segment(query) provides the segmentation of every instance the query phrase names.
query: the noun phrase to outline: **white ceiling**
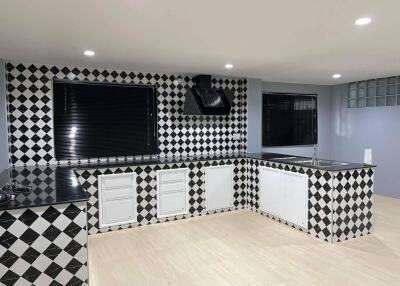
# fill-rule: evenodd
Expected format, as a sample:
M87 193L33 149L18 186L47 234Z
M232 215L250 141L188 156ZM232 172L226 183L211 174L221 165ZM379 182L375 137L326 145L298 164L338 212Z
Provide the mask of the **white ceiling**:
M260 78L267 81L275 81L320 84L333 84L361 79L400 74L400 0L241 0L66 0L62 1L46 0L0 0L0 58L27 62L98 67L123 68L136 71L197 73L207 73ZM372 17L372 24L359 28L353 24L354 20L363 16ZM96 57L88 58L82 55L84 49L94 49ZM235 68L229 71L223 69L226 62L234 63ZM331 78L332 73L340 73L344 76L339 81Z

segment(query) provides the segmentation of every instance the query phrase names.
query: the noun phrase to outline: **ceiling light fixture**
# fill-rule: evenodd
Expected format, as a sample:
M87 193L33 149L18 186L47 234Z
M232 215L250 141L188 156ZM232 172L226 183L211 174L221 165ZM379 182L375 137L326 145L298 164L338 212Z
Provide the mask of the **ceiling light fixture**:
M369 24L371 22L371 18L367 17L363 17L358 19L355 21L355 24L359 26L363 26Z
M91 57L95 55L95 52L91 50L85 50L84 53L85 56L87 56Z
M229 64L225 64L225 68L228 69L232 69L234 67L233 64L227 63Z
M337 79L341 78L341 74L334 74L333 73L332 78Z

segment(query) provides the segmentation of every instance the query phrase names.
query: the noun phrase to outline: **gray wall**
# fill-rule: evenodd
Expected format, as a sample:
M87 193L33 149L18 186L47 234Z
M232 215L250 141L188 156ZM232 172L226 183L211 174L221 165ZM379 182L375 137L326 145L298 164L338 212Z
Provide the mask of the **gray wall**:
M400 198L400 188L399 171L400 153L398 152L400 141L400 106L388 107L354 108L347 108L347 89L346 85L332 86L332 123L333 127L331 136L332 144L332 157L339 160L357 162L363 162L364 148L372 148L373 163L378 165L375 174L375 192L384 195Z
M318 145L318 158L331 159L331 130L332 126L331 121L331 103L330 96L331 90L330 86L301 84L282 83L272 82L262 82L262 92L280 92L303 93L317 94L318 106L318 132L319 136ZM270 152L287 154L311 157L313 153L313 146L292 146L290 147L263 147L262 150L266 152ZM249 111L249 118L256 116ZM261 104L258 111L261 115Z
M6 98L6 94L5 89L6 91L5 76L5 61L0 58L0 174L5 169L9 167L8 150L8 136L7 127Z
M248 118L248 135L247 148L248 152L258 153L262 151L262 139L261 132L262 128L261 119L261 114L262 100L261 93L262 95L261 86L261 80L257 79L248 79L247 84L247 96Z

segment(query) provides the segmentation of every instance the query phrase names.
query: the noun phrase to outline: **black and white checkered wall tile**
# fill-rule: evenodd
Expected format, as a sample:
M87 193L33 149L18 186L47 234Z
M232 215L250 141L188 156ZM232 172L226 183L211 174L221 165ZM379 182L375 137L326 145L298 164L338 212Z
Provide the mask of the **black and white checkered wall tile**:
M259 170L258 168L260 164L259 160L252 159L248 159L246 168L247 172L247 207L252 210L257 210L258 208L258 198L259 200L258 194L259 174Z
M246 194L244 186L246 185L246 175L245 170L246 159L228 159L224 160L196 161L181 163L146 165L127 167L98 169L78 170L76 171L78 179L82 186L90 195L88 203L88 230L89 234L93 234L132 227L139 225L144 225L180 219L208 214L206 207L204 186L205 182L204 175L204 167L215 165L233 165L234 195L234 207L227 210L243 208L246 206ZM137 175L137 223L108 227L99 229L98 178L99 175L106 174L129 173L134 171ZM157 207L156 170L171 169L172 168L189 168L189 213L186 215L181 215L168 218L157 218ZM213 214L224 210L212 211Z
M138 73L105 69L67 67L17 63L6 63L6 76L8 107L10 154L10 164L16 166L57 163L54 157L53 121L52 108L52 78L63 79L142 84L152 84L157 86L158 96L158 122L159 156L188 156L212 153L227 153L239 151L246 151L247 122L246 79L218 78L212 78L212 85L217 88L229 89L234 92L234 104L230 116L187 116L182 114L185 95L185 88L193 85L192 77L172 74ZM233 140L233 133L240 133L240 140Z
M334 173L333 186L334 186L333 197L333 235L332 242L338 242L369 234L372 230L373 222L373 214L372 210L373 204L373 169L367 167L367 169L343 171Z
M86 202L67 204L35 208L35 212L28 208L0 212L0 285L88 285L87 252L86 209Z
M247 185L248 191L247 196L248 208L254 211L260 211L258 202L259 200L259 166L269 167L289 171L307 174L309 178L308 209L308 227L307 231L312 235L326 241L332 241L332 175L327 171L325 171L297 166L284 164L252 159L248 159L248 164L247 168L248 174L248 180ZM302 229L292 224L278 219L278 220L298 229ZM268 214L271 217L275 218Z

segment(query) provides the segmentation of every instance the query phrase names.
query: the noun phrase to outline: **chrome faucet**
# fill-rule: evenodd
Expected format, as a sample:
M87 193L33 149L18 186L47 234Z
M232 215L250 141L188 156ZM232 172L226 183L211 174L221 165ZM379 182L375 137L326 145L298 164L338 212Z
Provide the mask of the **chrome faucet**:
M317 144L314 144L313 149L312 163L314 164L317 163Z

